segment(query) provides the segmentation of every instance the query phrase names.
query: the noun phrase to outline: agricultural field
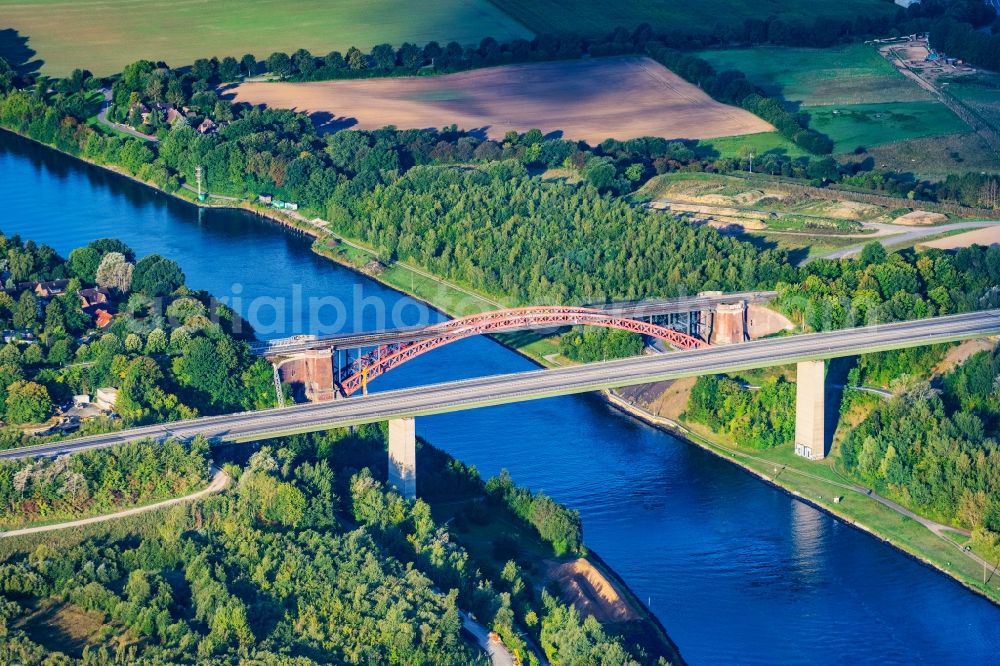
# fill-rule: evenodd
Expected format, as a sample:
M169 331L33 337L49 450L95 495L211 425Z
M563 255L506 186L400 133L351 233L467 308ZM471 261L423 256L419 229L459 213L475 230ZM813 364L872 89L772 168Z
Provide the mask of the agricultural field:
M708 157L730 158L745 157L748 153L756 156L760 156L768 153L800 157L810 154L776 132L765 132L763 133L733 137L720 137L699 142L698 151Z
M988 72L979 72L971 75L957 76L938 79L938 84L944 92L963 103L987 123L996 130L1000 130L1000 75Z
M618 26L632 29L642 23L648 23L656 30L669 30L681 25L691 28L701 25L707 30L717 26L741 24L748 18L763 19L776 16L787 21L812 20L819 16L849 20L861 14L874 15L895 11L895 6L883 0L841 0L837 2L815 3L798 0L757 0L753 2L733 2L729 0L646 0L642 2L624 2L610 3L593 0L494 0L495 4L537 32L544 33L576 32L589 35L603 35Z
M953 173L978 172L1000 172L1000 165L986 143L977 134L964 132L959 134L952 134L880 145L869 148L868 153L865 157L870 156L878 167L892 169L913 174L918 178L934 181L941 180Z
M523 132L536 127L544 132L596 144L609 137L622 140L644 136L697 139L760 133L774 130L768 123L744 110L716 102L699 89L650 59L631 56L496 67L436 77L397 78L299 83L254 82L241 84L231 90L236 101L306 111L331 120L331 127L379 128L389 124L402 128L442 127L453 123L468 130L478 130L495 140L510 131Z
M181 66L201 57L232 55L238 57L249 51L260 59L276 51L292 52L302 47L320 55L354 46L366 50L379 43L454 41L464 44L477 43L487 35L502 41L533 36L530 30L486 0L426 0L411 10L389 0L242 0L238 2L205 2L201 0L138 3L133 0L0 0L0 22L7 30L0 31L0 55L16 63L39 61L44 74L63 75L80 66L102 76L120 71L125 64L143 58Z
M853 44L827 49L775 47L758 47L750 49L707 50L696 54L709 61L718 71L733 69L744 72L751 81L768 92L804 107L932 100L930 94L903 76L873 48L862 44Z
M901 103L840 105L827 107L811 107L806 109L810 116L810 126L834 139L834 153L854 152L856 148L887 144L892 144L918 138L961 133L969 130L968 126L946 106L935 101Z
M858 44L825 49L764 47L752 49L706 51L699 54L719 70L736 69L745 72L750 80L772 94L780 95L791 105L810 115L812 127L834 139L836 153L849 153L860 147L869 147L943 135L958 134L971 131L967 125L927 91L905 77L873 48Z

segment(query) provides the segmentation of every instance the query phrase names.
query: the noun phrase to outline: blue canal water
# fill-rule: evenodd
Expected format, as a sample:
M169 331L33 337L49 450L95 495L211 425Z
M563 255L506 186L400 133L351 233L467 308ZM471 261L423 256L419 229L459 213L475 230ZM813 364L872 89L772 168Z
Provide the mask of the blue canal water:
M586 540L652 608L691 664L1000 664L1000 609L944 576L888 546L767 485L725 461L620 414L591 396L559 398L418 419L418 434L491 476L506 466L517 482L546 492L582 513ZM267 335L307 332L309 316L295 322L309 296L335 296L347 304L347 330L365 330L380 323L378 301L402 314L400 323L417 323L429 315L406 297L311 254L308 241L244 212L201 211L131 182L0 132L0 229L52 245L63 255L95 238L116 236L142 254L157 252L179 261L191 286L231 297L242 314L264 297L290 324ZM527 360L487 339L473 339L417 359L372 383L375 390L534 368ZM268 307L257 312L266 323Z

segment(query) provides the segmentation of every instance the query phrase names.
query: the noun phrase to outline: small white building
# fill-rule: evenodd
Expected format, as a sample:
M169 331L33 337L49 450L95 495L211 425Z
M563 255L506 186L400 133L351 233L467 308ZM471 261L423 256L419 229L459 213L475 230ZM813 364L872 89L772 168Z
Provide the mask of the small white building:
M109 410L113 410L118 396L118 389L111 387L105 387L97 389L94 400L95 405L102 409Z

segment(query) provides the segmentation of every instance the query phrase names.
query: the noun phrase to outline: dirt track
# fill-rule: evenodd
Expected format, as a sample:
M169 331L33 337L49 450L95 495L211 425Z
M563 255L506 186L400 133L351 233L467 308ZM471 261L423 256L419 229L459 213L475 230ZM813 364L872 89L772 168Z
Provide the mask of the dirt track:
M631 56L496 67L442 76L297 83L254 82L242 84L229 91L236 100L279 108L290 108L312 113L319 124L334 128L376 129L390 124L402 128L437 128L453 124L468 130L479 130L496 140L508 132L537 128L548 134L562 131L564 137L596 144L609 137L622 140L644 136L702 139L773 131L772 125L742 109L721 104L651 59Z
M182 497L174 498L147 505L136 507L113 513L101 515L64 522L0 532L0 538L13 537L72 528L105 522L152 511L199 499L222 491L227 487L230 481L230 475L222 469L213 466L211 470L213 475L210 485L199 491Z

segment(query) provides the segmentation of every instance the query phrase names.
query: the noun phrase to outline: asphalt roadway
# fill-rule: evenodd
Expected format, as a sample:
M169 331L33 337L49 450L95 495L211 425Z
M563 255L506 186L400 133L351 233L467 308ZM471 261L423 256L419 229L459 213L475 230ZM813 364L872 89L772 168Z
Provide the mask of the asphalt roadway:
M1 451L0 459L63 455L148 438L189 438L200 434L214 441L239 442L415 416L443 413L480 407L700 375L729 372L976 338L1000 335L1000 310L987 311L836 331L770 338L745 343L645 356L563 368L512 373L383 392L331 401L173 422Z

